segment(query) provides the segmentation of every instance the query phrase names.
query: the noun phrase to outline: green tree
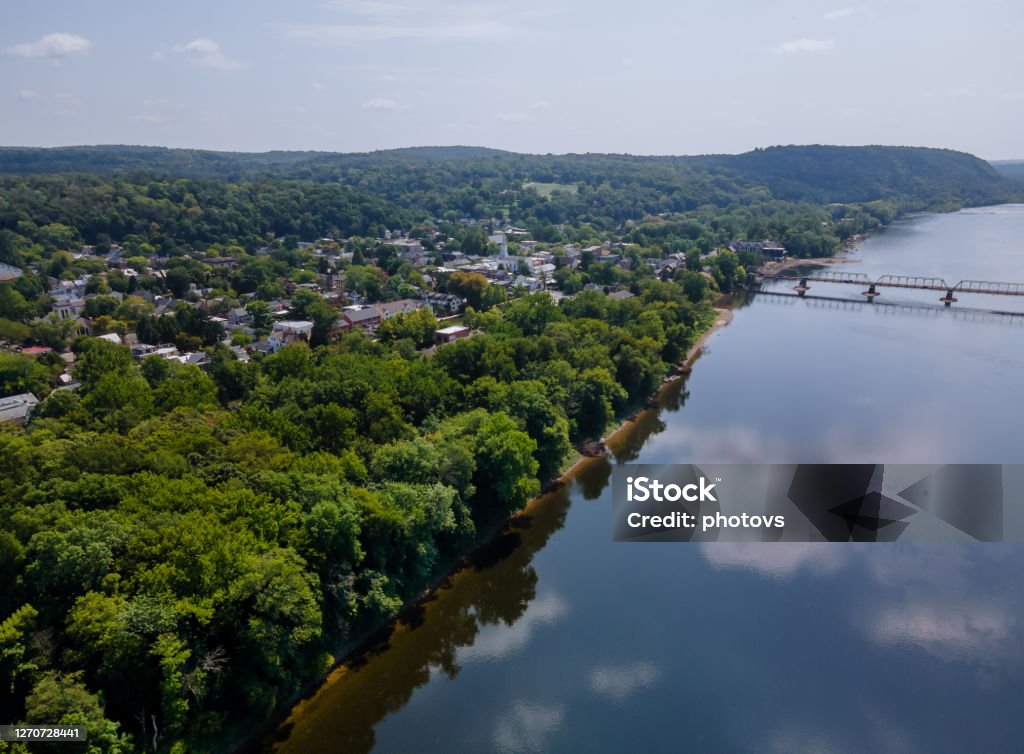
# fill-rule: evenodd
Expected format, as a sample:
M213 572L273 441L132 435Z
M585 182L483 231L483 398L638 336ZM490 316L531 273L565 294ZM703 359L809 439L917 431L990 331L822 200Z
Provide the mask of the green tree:
M10 395L27 392L34 394L38 398L43 398L49 391L50 370L32 358L16 354L0 352L0 397Z
M176 267L167 271L165 281L168 289L176 298L183 299L187 294L193 281L191 276L186 269L180 267Z
M477 510L486 516L511 513L521 508L540 487L537 480L538 464L533 455L537 448L536 442L527 434L519 429L517 423L505 413L499 412L488 416L481 423L474 442L477 459L474 480L478 495Z
M448 279L448 292L466 299L467 306L479 310L483 307L484 296L489 284L488 279L481 274L473 272L453 272Z
M628 398L627 393L606 368L595 367L586 370L580 374L570 396L570 417L575 423L579 436L586 438L594 438L601 437L606 429L613 421L617 407L624 406Z
M246 309L252 320L252 327L258 336L263 336L270 332L273 326L273 320L269 306L265 301L258 299L253 299L246 305Z
M131 738L118 732L119 725L105 718L104 710L97 695L89 691L82 681L82 673L61 674L51 671L43 675L26 700L26 721L31 724L85 725L88 731L87 743L82 750L87 754L132 754Z

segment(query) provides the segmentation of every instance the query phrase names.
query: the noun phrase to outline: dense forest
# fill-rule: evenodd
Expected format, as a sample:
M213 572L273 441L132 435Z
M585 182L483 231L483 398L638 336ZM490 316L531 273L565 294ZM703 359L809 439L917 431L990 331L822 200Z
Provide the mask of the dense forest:
M624 197L633 214L688 210L704 204L724 205L733 201L737 195L762 186L777 199L856 203L890 198L908 203L914 209L941 209L951 204L982 204L1003 201L1015 192L988 163L968 154L948 150L908 147L789 146L755 150L744 154L689 157L650 157L606 154L532 155L469 147L424 147L355 154L303 152L233 153L147 147L112 147L0 148L0 174L25 175L58 173L135 174L181 178L216 178L231 181L268 177L333 182L370 190L376 195L437 214L451 208L470 215L478 201L486 207L492 191L514 190L526 182L559 183L614 193L626 188ZM473 196L476 201L459 203L458 196ZM447 198L444 209L435 202L440 196ZM591 198L602 204L601 195Z
M29 390L41 399L24 428L0 424L0 706L10 721L86 723L88 744L58 744L60 752L222 752L281 709L346 646L391 617L563 469L577 443L595 439L645 400L715 318L714 299L744 279L746 258L723 249L733 239L776 239L802 258L832 254L849 238L889 223L902 212L1019 200L1021 189L969 155L935 149L780 147L741 155L684 158L613 155L534 156L471 148L425 148L356 155L301 153L236 154L126 147L0 150L0 260L21 273L0 286L0 340L72 350L77 391L55 390L54 376L67 366L60 356L0 352L0 397ZM350 290L383 302L424 292L444 248L491 255L486 232L511 222L547 249L614 243L616 264L584 252L577 267L562 265L551 274L566 298L499 290L478 273L437 274L436 291L455 291L470 303L463 319L474 335L425 353L438 322L428 309L394 317L371 338L359 332L328 338L339 312L310 290L295 290L290 311L315 323L310 341L240 361L194 288L225 309L244 305L262 335L271 325L268 302L325 274L327 262L299 241L325 241ZM127 347L85 336L50 315L49 278L67 283L88 275L86 311L97 332L135 332L145 341L206 353L207 370L151 356L136 361ZM420 239L432 260L417 269L381 239L389 229ZM99 255L119 246L126 269L77 253L88 243ZM175 304L158 314L140 292L168 295Z
M961 206L1009 201L1021 197L1021 188L970 155L942 150L883 147L778 147L735 156L691 158L596 155L534 156L468 148L423 148L366 154L272 153L257 155L125 147L64 148L59 150L0 148L0 261L16 265L82 244L122 243L134 254L178 255L220 244L252 252L276 239L380 237L386 229L420 232L438 229L450 236L465 236L464 220L509 222L527 228L535 239L546 242L593 242L615 238L669 252L708 251L733 239L779 239L795 256L831 255L849 236L868 231L907 211L956 209Z
M260 362L241 364L221 347L209 374L149 357L136 365L125 347L88 337L77 342L79 391L54 393L39 406L26 430L0 429L0 706L19 720L88 722L92 751L219 751L253 721L263 720L331 662L329 651L392 615L474 542L476 534L521 507L563 464L575 439L599 435L617 416L649 395L713 315L701 288L647 280L634 297L617 302L590 290L560 308L545 293L524 297L499 310L469 315L482 334L439 349L433 358L421 359L355 333L324 349L295 344Z

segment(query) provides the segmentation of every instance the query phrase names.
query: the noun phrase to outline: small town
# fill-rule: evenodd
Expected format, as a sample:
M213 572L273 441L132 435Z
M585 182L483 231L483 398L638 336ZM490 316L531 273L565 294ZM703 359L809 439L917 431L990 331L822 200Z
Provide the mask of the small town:
M245 254L240 248L209 248L208 254L188 253L178 256L140 255L118 244L87 245L57 256L49 269L31 271L0 263L0 284L14 283L27 274L45 279L47 288L32 304L43 315L30 322L27 332L0 333L0 350L34 358L50 367L49 389L76 390L74 341L89 336L129 347L135 360L154 357L208 370L214 347L222 346L241 362L273 354L298 341L320 346L356 330L374 339L398 340L409 335L413 312L421 312L413 344L422 352L473 334L463 321L466 310L485 310L526 294L544 292L556 302L583 290L597 290L618 301L633 296L620 275L642 266L646 276L669 280L695 260L680 252L645 256L635 244L608 241L580 248L572 243L550 244L532 240L528 230L491 221L488 226L502 228L485 235L482 225L463 219L479 253L467 253L459 242L436 231L415 235L389 230L376 239L298 241L290 238ZM713 250L695 257L710 289L717 287L719 253L776 261L786 258L786 250L776 242L733 241L725 250ZM0 421L22 423L43 397L28 391L0 397Z

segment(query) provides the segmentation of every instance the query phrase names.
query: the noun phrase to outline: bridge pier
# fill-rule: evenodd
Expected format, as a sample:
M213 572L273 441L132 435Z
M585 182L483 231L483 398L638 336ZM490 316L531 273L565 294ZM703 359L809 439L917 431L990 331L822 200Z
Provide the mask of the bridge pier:
M873 302L874 298L880 294L876 289L876 284L871 284L868 291L863 292L862 296L863 295L867 298L868 302Z
M800 297L803 297L810 288L808 284L808 280L805 276L800 282L794 289Z
M958 299L954 295L953 289L948 289L945 297L941 298L940 301L943 302L946 307L950 307L952 303L956 302Z

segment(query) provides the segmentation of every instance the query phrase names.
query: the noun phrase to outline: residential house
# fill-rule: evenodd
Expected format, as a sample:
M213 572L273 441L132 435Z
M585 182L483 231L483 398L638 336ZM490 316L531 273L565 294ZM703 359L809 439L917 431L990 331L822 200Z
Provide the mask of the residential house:
M53 312L56 313L61 320L75 319L85 310L86 302L84 298L74 297L53 298Z
M435 313L444 315L455 314L461 311L465 305L465 300L458 296L451 294L433 292L425 294L424 300L432 309Z
M38 399L30 393L24 393L0 398L0 422L8 422L23 425L32 409L38 404Z
M377 304L375 306L381 315L381 320L385 321L400 313L409 313L425 306L423 302L417 301L410 299L402 299L397 301Z
M283 345L287 345L300 341L308 341L311 335L314 323L310 321L300 320L287 320L276 322L269 337L270 340L279 342Z
M754 253L774 259L781 259L785 257L787 253L786 249L780 244L774 241L768 240L761 242L756 242L739 240L735 240L727 247L733 252L744 251Z
M435 334L437 342L440 344L450 343L458 339L469 337L470 333L470 328L463 326L451 326L437 330Z
M515 278L514 287L521 287L530 293L536 292L541 290L545 287L539 278L520 275Z
M339 328L344 331L352 331L356 329L368 330L376 327L382 320L382 314L375 306L366 306L364 307L347 307L343 312L341 319L338 324Z
M236 329L252 324L252 317L246 308L240 307L232 308L228 313L227 320L228 327Z
M389 245L396 247L400 256L403 260L408 261L415 266L420 266L426 263L427 259L427 255L421 243L414 239L394 239L389 242Z
M214 269L223 269L232 270L238 268L239 264L239 260L237 258L230 256L225 257L212 257L201 260L202 263L209 266Z
M12 280L22 276L23 272L21 269L4 263L0 263L0 282L4 282Z

